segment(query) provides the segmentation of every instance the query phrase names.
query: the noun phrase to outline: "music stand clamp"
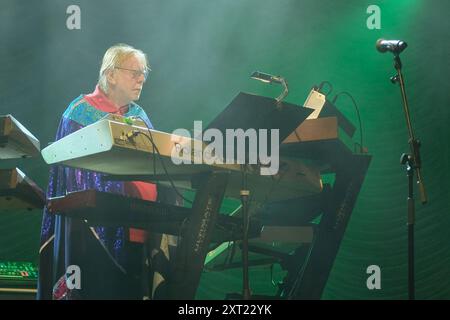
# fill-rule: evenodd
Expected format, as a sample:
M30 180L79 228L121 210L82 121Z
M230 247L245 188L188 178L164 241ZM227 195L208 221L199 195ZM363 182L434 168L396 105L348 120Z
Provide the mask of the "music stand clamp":
M248 230L249 232L249 201L250 191L247 186L247 174L246 165L241 165L242 171L242 186L240 192L242 207L243 230L242 253L243 275L243 290L242 294L243 300L251 300L251 294L249 280L249 262L248 258L249 246L248 244L249 238Z
M415 300L414 255L414 236L415 210L413 189L414 171L416 174L417 182L419 189L420 198L422 204L427 203L427 197L421 173L420 141L415 138L410 118L409 106L408 104L403 75L401 70L402 66L401 60L398 52L394 52L394 66L397 72L398 73L390 78L392 84L399 83L401 92L403 107L405 115L409 138L408 142L410 146L410 154L405 153L401 155L400 163L406 166L408 181L407 215L408 237L408 296L410 300Z

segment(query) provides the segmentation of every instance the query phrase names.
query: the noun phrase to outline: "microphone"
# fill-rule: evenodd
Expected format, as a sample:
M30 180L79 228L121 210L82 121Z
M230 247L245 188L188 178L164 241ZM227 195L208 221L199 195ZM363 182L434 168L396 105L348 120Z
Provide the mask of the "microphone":
M391 51L392 53L397 54L401 53L407 46L407 43L401 40L392 40L378 39L376 43L376 47L379 52L384 53L387 51Z

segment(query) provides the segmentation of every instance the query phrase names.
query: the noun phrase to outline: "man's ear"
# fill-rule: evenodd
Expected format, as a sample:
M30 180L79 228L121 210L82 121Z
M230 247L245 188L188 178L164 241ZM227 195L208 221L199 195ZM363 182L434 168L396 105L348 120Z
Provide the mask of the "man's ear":
M107 70L106 73L106 78L108 82L109 83L114 85L116 83L115 74L114 70Z

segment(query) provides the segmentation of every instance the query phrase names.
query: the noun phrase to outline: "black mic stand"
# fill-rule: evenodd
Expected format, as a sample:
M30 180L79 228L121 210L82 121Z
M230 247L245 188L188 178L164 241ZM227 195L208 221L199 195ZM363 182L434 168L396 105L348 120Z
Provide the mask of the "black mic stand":
M402 68L402 64L400 59L399 52L394 52L394 66L398 74L390 78L393 84L399 83L400 85L403 107L406 119L407 127L409 136L410 154L403 153L400 160L401 164L406 165L406 169L408 180L408 195L407 202L408 210L407 214L408 240L408 296L410 300L415 300L414 255L414 235L415 213L415 208L413 194L414 171L416 173L417 183L419 188L420 198L423 205L427 202L427 197L421 174L420 141L415 138L410 118L409 107L405 90L404 78L401 70Z

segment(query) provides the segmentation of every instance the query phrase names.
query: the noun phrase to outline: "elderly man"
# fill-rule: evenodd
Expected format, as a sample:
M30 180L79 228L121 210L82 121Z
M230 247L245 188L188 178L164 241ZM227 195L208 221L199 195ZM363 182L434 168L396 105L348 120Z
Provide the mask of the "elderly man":
M84 221L49 214L45 207L41 233L40 259L38 289L38 299L142 299L143 295L141 279L139 279L140 269L135 267L144 264L143 246L137 247L130 241L130 230L126 228L102 227L91 227ZM64 112L57 131L56 140L97 121L109 113L140 117L145 121L148 127L152 128L152 124L143 109L133 102L139 98L150 69L145 54L141 51L125 44L118 44L108 49L103 58L98 84L93 93L80 96L73 101ZM154 201L157 196L156 186L150 183L130 182L102 181L100 173L61 166L53 166L50 170L49 184L47 191L47 197L63 196L68 192L90 189L132 196ZM78 288L69 288L66 284L66 273L69 266L79 266L82 285Z

